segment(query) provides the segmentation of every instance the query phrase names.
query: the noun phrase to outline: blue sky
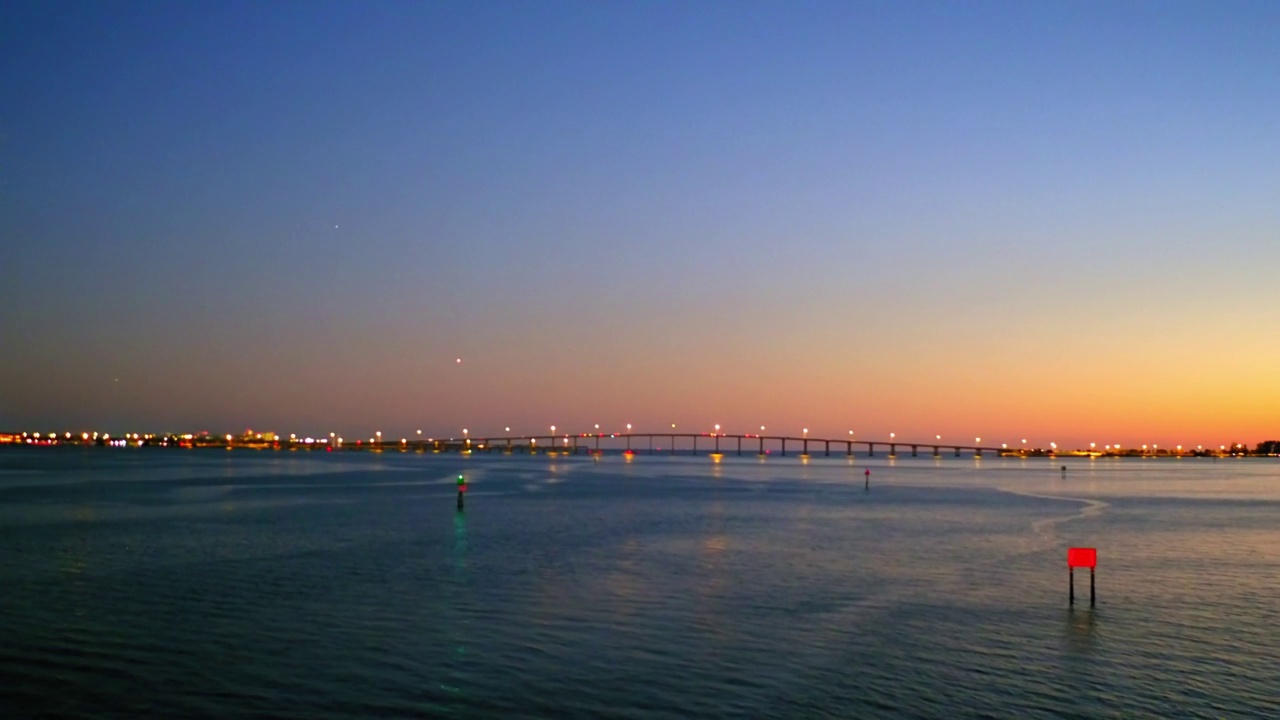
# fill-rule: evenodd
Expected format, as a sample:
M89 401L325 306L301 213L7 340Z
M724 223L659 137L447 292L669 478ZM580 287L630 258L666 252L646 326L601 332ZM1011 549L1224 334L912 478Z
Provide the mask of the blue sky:
M1257 433L1276 426L1280 384L1271 378L1280 301L1271 270L1280 258L1279 7L1273 3L9 3L0 9L0 237L4 238L0 425L191 427L405 428L596 422L781 423L906 432L1026 433L1085 439L1099 421L1109 433ZM1108 379L1107 400L1080 401Z

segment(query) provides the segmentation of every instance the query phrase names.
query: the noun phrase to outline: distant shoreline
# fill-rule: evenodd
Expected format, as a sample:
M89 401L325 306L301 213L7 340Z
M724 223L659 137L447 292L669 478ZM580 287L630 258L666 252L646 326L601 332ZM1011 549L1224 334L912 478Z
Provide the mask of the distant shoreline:
M1021 450L946 446L921 443L856 441L873 449L852 450L852 445L832 451L829 444L848 442L811 438L763 438L793 442L789 453L784 441L781 450L756 446L759 436L720 436L727 446L722 452L717 442L714 450L707 441L699 448L698 438L716 439L715 435L656 435L661 438L694 438L690 447L630 447L629 437L622 435L581 435L564 437L564 444L549 448L551 437L538 444L538 438L392 440L346 441L341 438L279 438L270 433L253 437L203 434L129 434L121 437L62 434L0 433L0 448L124 448L344 452L384 452L454 454L642 455L794 456L928 458L958 457L984 456L1035 458L1206 458L1280 457L1280 444L1270 440L1251 448L1242 444L1211 449L1126 448L1117 451L1034 449ZM796 444L825 446L820 452L802 452ZM601 448L599 440L607 437L614 446ZM622 439L628 439L628 448L616 447ZM737 439L737 448L728 448L728 441ZM633 437L651 440L655 435L647 434ZM750 438L751 447L743 447L742 439ZM585 442L595 440L594 448Z

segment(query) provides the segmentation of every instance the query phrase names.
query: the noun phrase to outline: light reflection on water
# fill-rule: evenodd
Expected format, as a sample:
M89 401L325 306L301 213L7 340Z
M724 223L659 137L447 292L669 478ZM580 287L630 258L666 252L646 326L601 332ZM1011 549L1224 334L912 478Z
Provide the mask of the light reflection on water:
M7 622L0 654L0 705L25 715L143 715L365 717L762 716L1275 716L1280 675L1280 465L1263 461L1157 461L830 457L685 456L581 457L224 453L55 455L19 453L0 458L40 472L0 472L0 614ZM1073 544L1099 547L1098 607L1088 608L1087 577L1076 577L1076 607L1066 606L1065 548ZM452 480L463 472L472 487L465 512L455 512Z

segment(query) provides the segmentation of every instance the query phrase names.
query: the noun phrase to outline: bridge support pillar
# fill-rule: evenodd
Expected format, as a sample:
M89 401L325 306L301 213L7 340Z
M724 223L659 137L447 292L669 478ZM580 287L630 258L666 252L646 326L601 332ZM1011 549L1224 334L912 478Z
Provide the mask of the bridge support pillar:
M889 457L896 457L896 444L889 444Z
M825 456L829 457L830 455L830 441L825 441Z
M955 447L955 457L959 457L961 456L959 447Z
M786 439L781 437L781 456L786 456Z
M911 456L914 457L918 457L918 446L913 445L912 447L911 445Z

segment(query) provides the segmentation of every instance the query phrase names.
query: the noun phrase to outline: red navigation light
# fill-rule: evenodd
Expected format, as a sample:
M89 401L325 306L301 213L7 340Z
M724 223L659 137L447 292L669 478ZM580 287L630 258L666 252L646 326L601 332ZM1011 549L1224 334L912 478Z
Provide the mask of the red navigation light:
M1097 567L1097 553L1095 548L1069 548L1067 555L1067 563L1069 568L1082 567L1086 567L1092 569Z

